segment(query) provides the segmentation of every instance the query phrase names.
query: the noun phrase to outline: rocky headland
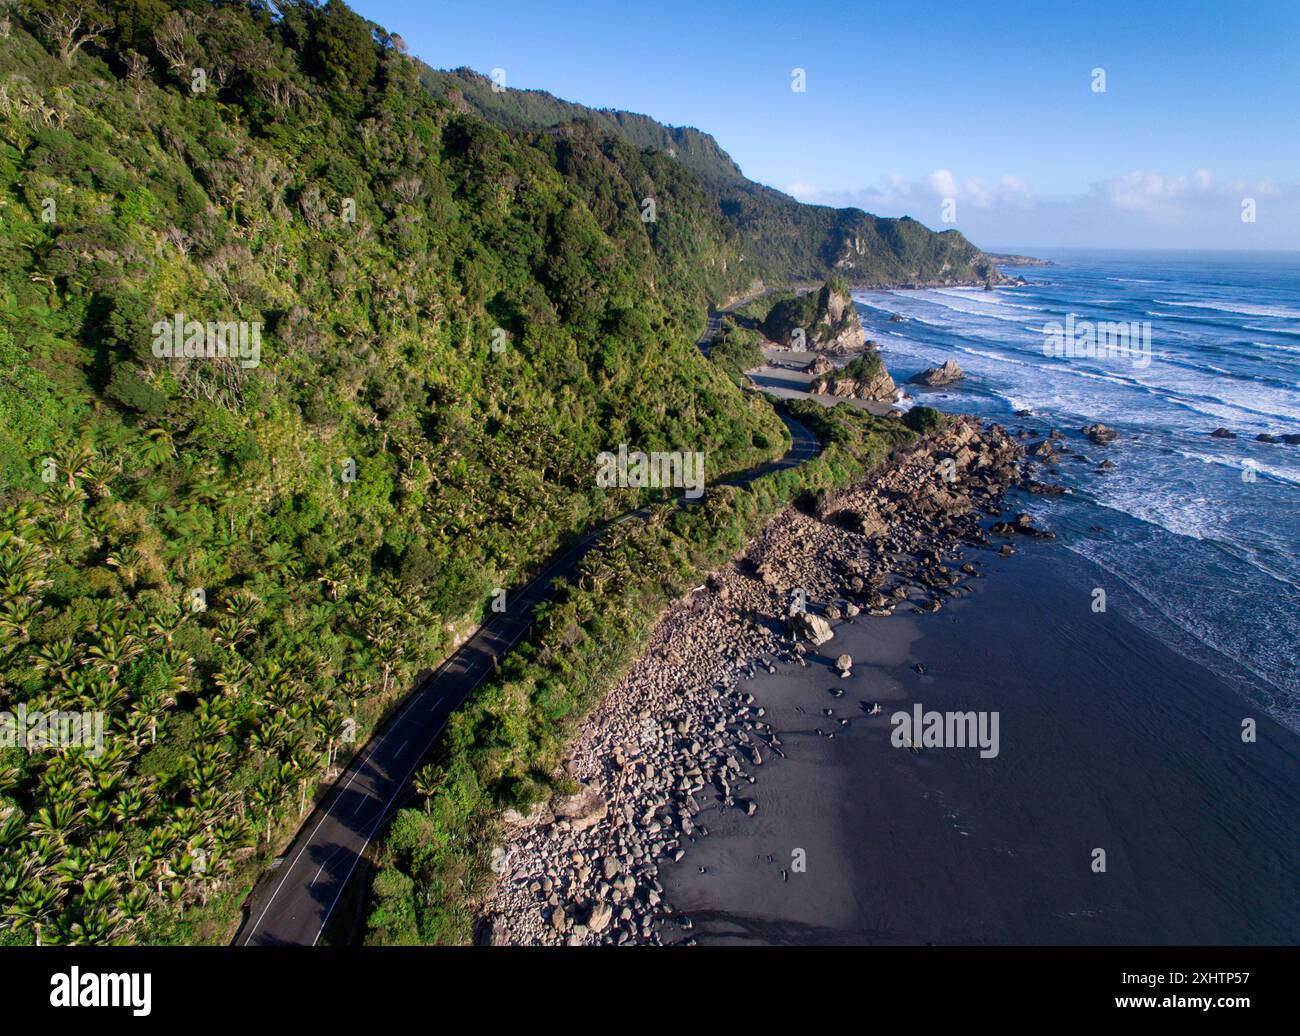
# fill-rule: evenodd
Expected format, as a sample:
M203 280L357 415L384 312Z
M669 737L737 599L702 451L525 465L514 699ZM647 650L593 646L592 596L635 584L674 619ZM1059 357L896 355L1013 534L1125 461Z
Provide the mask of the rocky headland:
M1001 266L1026 267L1048 267L1056 265L1050 260L1022 255L985 252L984 257Z
M839 280L830 280L820 288L775 301L759 326L762 334L777 347L799 351L819 352L839 356L851 355L868 348L869 343L847 285Z

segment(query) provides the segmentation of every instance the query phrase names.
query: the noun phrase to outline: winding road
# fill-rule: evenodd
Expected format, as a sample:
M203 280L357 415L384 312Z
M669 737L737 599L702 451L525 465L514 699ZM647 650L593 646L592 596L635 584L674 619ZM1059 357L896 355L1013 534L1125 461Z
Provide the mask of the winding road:
M429 752L449 718L494 670L495 660L504 656L528 631L536 605L555 596L554 580L573 578L582 559L612 525L646 514L638 510L602 525L581 540L560 551L528 584L506 595L507 611L494 614L435 671L426 677L356 755L304 822L277 868L267 872L246 901L244 918L232 942L236 945L313 945L319 940L373 836L411 790L411 776ZM808 428L781 414L792 435L792 448L782 457L728 479L721 484L744 485L773 471L795 467L816 456L822 448ZM709 342L720 326L720 315L712 310L699 348L707 354Z

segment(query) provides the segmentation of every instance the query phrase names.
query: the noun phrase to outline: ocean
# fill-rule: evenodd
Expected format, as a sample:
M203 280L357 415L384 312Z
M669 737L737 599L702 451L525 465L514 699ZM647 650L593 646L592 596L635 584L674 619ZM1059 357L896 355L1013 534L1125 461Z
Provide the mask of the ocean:
M1030 282L1017 287L854 292L863 323L897 382L951 358L967 373L963 383L934 391L907 385L911 400L1025 427L1037 435L1059 427L1071 448L1050 478L1072 491L1062 497L1027 497L1019 503L1057 532L1061 544L1103 570L1108 599L1125 607L1128 618L1181 654L1210 668L1243 697L1300 733L1300 445L1258 442L1255 436L1300 433L1300 253L1034 251L1055 266L1005 268ZM1109 356L1045 355L1049 332L1072 321L1149 324L1150 354L1134 349ZM1081 426L1100 421L1121 433L1111 446L1095 446L1078 434ZM1237 434L1231 440L1210 435L1221 426ZM1096 470L1103 459L1115 468Z

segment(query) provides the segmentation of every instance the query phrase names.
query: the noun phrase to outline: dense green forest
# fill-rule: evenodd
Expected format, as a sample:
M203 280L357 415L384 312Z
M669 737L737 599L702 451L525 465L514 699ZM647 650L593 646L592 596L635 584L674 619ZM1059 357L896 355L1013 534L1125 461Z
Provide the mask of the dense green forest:
M612 445L705 451L710 479L780 453L786 434L768 404L742 390L693 346L707 306L747 284L739 232L682 164L586 123L540 131L499 126L432 95L397 39L338 2L208 3L198 0L39 0L0 15L0 708L105 713L104 751L0 749L0 942L221 941L247 888L327 781L422 669L436 663L481 613L494 587L513 585L570 534L638 502L631 491L596 490L594 456ZM530 750L476 753L475 807L531 796L553 755L552 723L581 707L586 688L553 681L523 711L478 709L474 737ZM179 325L185 341L169 356L159 336ZM260 348L227 350L226 325Z
M751 328L742 326L729 317L723 317L719 332L715 337L710 349L710 359L727 371L729 375L739 382L743 380L745 371L758 367L765 362L761 347L763 336Z
M466 68L441 72L422 66L421 77L432 91L466 110L476 110L500 125L518 130L541 129L582 121L622 138L636 148L663 154L692 172L717 211L738 233L746 270L752 278L779 285L795 281L821 281L836 274L856 286L902 286L929 282L982 283L999 278L995 264L955 229L936 233L909 217L894 219L877 217L856 209L802 204L779 191L748 180L713 137L694 128L665 126L646 116L615 110L586 108L538 90L494 89L492 81Z

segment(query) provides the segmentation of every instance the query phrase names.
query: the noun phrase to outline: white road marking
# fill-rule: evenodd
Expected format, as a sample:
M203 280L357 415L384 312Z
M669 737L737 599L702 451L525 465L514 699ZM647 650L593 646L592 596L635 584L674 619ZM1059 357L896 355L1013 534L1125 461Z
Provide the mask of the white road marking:
M322 825L329 817L362 766L384 742L382 738L363 749L362 755L353 760L357 766L342 790L313 830L311 834L290 863L262 913L250 931L245 943L249 943L269 912L271 906L287 880L292 869L297 863ZM366 836L360 849L354 856L352 865L344 877L334 900L327 909L320 928L314 940L313 945L318 942L331 914L357 865L361 857L397 796L407 789L407 783L419 762L436 741L446 723L445 719L430 741L424 753L418 756L408 771L406 778L402 781L386 803ZM568 555L578 548L585 548L589 544L599 539L606 526L595 531L555 561L530 581L521 593L521 596L528 594L540 586L545 578L568 559ZM451 671L457 661L464 661L459 651L445 661L428 679L435 680L440 673ZM520 629L507 643L507 651L519 641L532 625L531 620ZM463 697L467 698L483 681L485 675L476 680ZM394 721L394 725L400 721L400 715L415 705L413 698L403 706L399 713L399 719ZM613 524L618 524L638 516L640 512L614 520ZM816 447L806 445L802 448L812 449L815 456ZM404 742L398 752L399 756L408 742ZM788 454L784 461L795 459ZM441 697L434 707L441 703ZM480 632L486 628L481 625Z

